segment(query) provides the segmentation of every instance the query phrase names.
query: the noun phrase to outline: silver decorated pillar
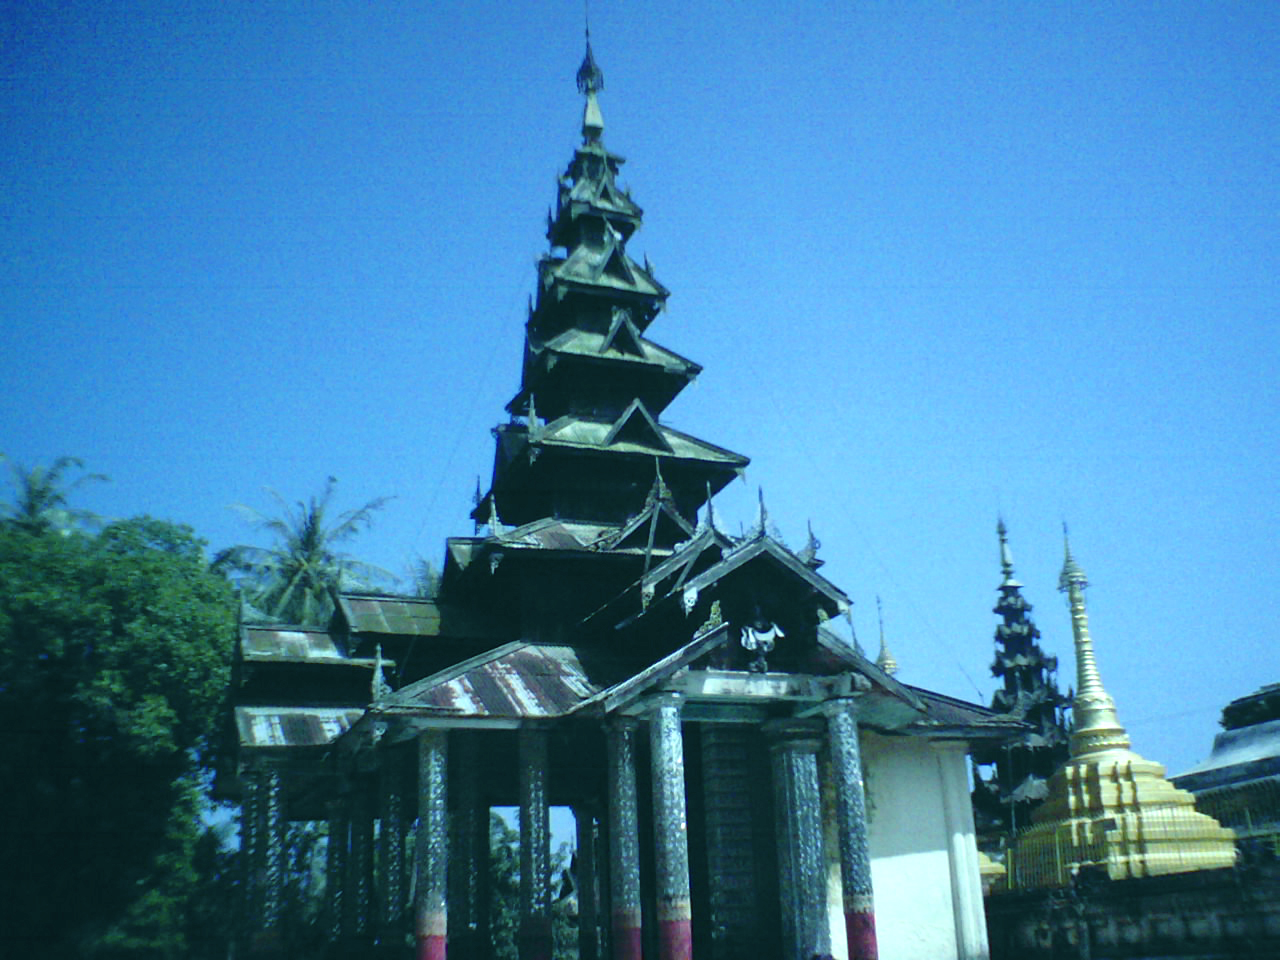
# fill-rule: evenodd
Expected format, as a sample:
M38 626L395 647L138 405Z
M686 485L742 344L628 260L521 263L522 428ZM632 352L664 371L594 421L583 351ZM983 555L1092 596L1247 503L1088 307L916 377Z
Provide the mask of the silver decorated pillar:
M650 741L652 769L659 960L691 960L692 948L688 841L680 694L669 693L657 698L649 715Z
M618 716L609 721L607 733L608 772L611 929L614 960L642 960L642 933L637 794L635 759L638 721L632 717Z
M482 804L479 780L479 757L481 732L462 730L454 733L452 746L454 773L451 786L450 850L448 920L450 954L457 960L471 960L486 957L488 928L484 897L488 876L488 807Z
M350 837L345 898L344 931L347 937L364 938L371 934L371 914L374 836L374 814L371 784L364 778L354 779L351 808Z
M579 945L578 960L599 960L598 888L596 870L596 840L595 817L592 807L582 804L573 807L576 830L576 891L578 906Z
M849 960L877 960L878 956L863 778L859 741L857 700L852 697L843 697L825 703L823 708L827 718L831 766L836 788L836 807L840 841L842 892Z
M283 909L285 866L285 821L283 780L279 771L269 766L264 768L252 768L243 775L242 828L244 835L242 843L247 854L246 913L256 948L266 948L266 943L279 936Z
M405 901L404 849L406 829L403 756L398 748L384 752L380 769L379 780L381 795L381 820L378 836L381 910L380 915L380 940L389 942L402 935Z
M345 934L343 920L349 837L349 820L345 797L328 801L328 832L326 852L326 908L329 939L334 942L341 940Z
M777 822L777 842L783 942L783 956L792 960L805 960L830 952L829 918L827 913L825 865L817 755L821 745L821 730L813 723L785 721L766 725L766 732L771 738L773 781Z
M552 960L552 934L550 908L549 847L549 805L547 791L548 765L548 735L546 729L533 725L525 725L518 730L518 749L520 804L520 885L521 923L519 937L519 960Z
M448 808L448 745L446 731L438 729L428 729L418 734L418 821L415 839L415 883L414 926L417 960L446 960L447 940Z

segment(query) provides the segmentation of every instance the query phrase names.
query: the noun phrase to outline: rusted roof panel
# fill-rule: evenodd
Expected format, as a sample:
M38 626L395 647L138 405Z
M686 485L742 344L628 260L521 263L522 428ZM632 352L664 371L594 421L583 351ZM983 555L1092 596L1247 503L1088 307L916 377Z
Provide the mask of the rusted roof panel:
M342 595L339 601L353 633L405 636L491 638L495 636L495 628L473 612L452 604L441 604L434 600L410 597Z
M360 708L284 707L256 706L235 708L235 718L241 746L246 748L293 747L323 746L331 742L351 727L364 711Z
M276 660L281 659L298 660L339 660L344 659L328 632L266 626L245 625L242 629L242 652L245 660Z
M516 643L472 660L448 672L410 685L388 699L387 704L394 708L423 708L443 711L453 716L508 718L532 718L561 716L596 694L631 675L637 665L593 654L587 664L583 653L571 646Z

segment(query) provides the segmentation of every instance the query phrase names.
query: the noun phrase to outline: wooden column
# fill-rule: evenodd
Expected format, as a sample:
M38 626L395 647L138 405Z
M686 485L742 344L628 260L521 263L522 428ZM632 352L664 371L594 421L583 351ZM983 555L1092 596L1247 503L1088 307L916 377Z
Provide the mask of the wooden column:
M349 836L349 820L344 796L328 801L328 831L326 855L326 917L329 938L332 943L341 940L345 934L343 922L346 872L347 867Z
M549 808L547 792L548 768L548 735L544 728L528 724L518 731L520 802L520 881L521 923L519 937L519 960L551 960L552 938L550 907Z
M404 850L406 829L405 804L405 773L402 753L399 748L383 751L379 774L379 783L381 794L381 817L379 835L380 897L381 901L380 922L380 940L390 943L402 938L405 902Z
M480 732L474 731L458 731L453 734L453 775L450 786L451 808L449 891L449 948L453 960L485 960L487 956L488 926L483 894L488 872L488 807L482 801L479 779Z
M345 896L347 910L344 917L345 932L348 937L368 938L371 933L374 832L374 812L371 784L364 776L354 779L351 803L350 842L347 866L347 880Z
M772 740L773 783L777 816L777 840L783 933L783 956L795 960L807 960L830 952L829 920L826 908L826 885L817 754L821 746L820 730L809 724L780 722L765 728Z
M573 806L576 830L576 865L575 878L578 907L579 942L578 960L599 960L599 946L598 897L595 818L593 808L585 804Z
M652 764L658 935L660 960L690 960L692 952L691 916L683 746L680 715L681 699L678 694L664 694L656 702L649 716L651 758Z
M842 697L823 704L827 719L832 772L836 783L837 815L840 839L842 889L849 960L877 960L878 956L863 778L859 744L857 702L853 697Z
M433 729L421 732L418 737L418 823L415 841L416 876L415 903L416 960L446 960L447 944L448 803L448 745L445 730Z
M613 960L642 960L642 934L637 795L635 756L638 721L631 717L620 716L611 719L607 731L609 810L609 857Z

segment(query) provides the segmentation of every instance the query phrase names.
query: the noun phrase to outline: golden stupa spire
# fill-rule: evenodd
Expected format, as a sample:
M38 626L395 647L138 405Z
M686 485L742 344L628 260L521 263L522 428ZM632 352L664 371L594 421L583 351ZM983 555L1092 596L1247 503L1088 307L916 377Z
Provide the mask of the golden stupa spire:
M1066 523L1063 527L1065 557L1058 588L1068 596L1075 649L1077 670L1076 694L1073 703L1073 731L1071 737L1071 754L1072 758L1112 751L1129 751L1130 743L1127 733L1119 721L1114 700L1105 690L1097 667L1083 590L1088 586L1087 577L1071 553Z
M896 660L888 649L885 637L884 624L881 602L881 598L877 595L876 600L879 625L880 643L879 652L875 661L877 666L887 674L892 675L896 674L899 668Z
M1114 701L1104 688L1097 668L1084 597L1087 577L1071 552L1064 525L1065 558L1059 586L1068 596L1076 653L1077 689L1074 701L1070 759L1049 779L1047 799L1033 814L1033 825L1015 838L1009 852L1009 885L1021 889L1067 885L1081 870L1096 870L1116 879L1231 867L1235 860L1234 834L1209 816L1196 811L1193 795L1170 784L1162 765L1132 752L1128 735L1119 722Z

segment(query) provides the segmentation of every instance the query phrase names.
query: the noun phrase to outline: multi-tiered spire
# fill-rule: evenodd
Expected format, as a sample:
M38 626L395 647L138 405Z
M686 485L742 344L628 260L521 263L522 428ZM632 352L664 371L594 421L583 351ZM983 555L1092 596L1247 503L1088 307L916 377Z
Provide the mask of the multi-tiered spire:
M472 516L501 534L481 545L456 542L458 564L467 565L486 549L494 568L516 548L644 554L643 568L693 534L701 506L745 468L748 459L667 426L660 419L667 405L701 372L701 366L646 338L645 332L664 307L670 292L657 280L647 259L638 264L626 246L641 225L643 212L617 180L624 159L603 146L604 121L598 98L605 81L588 40L586 53L575 80L584 100L581 142L558 182L555 208L548 214L547 237L551 249L539 260L537 293L529 308L520 389L508 405L511 421L496 428L497 450L491 489L479 499Z
M992 674L1003 682L992 698L992 709L1019 719L1031 727L1024 735L993 753L977 757L983 763L995 763L995 780L978 785L975 796L985 827L1000 833L1028 823L1031 811L1047 796L1047 780L1068 755L1068 741L1062 714L1067 699L1059 692L1056 681L1057 657L1047 656L1039 645L1040 632L1029 616L1033 606L1021 595L1022 585L1015 577L1007 530L1002 518L997 523L1002 575L997 603L993 611L1003 619L995 631L996 655L991 667Z
M1012 852L1012 882L1016 887L1061 886L1083 869L1097 869L1114 879L1227 867L1235 860L1234 835L1211 818L1196 811L1193 795L1167 782L1164 767L1135 753L1118 718L1115 703L1103 686L1096 663L1084 595L1088 580L1071 552L1064 530L1065 557L1059 588L1068 595L1075 645L1078 685L1074 701L1070 759L1049 781L1049 796L1033 815L1034 826L1020 836Z

